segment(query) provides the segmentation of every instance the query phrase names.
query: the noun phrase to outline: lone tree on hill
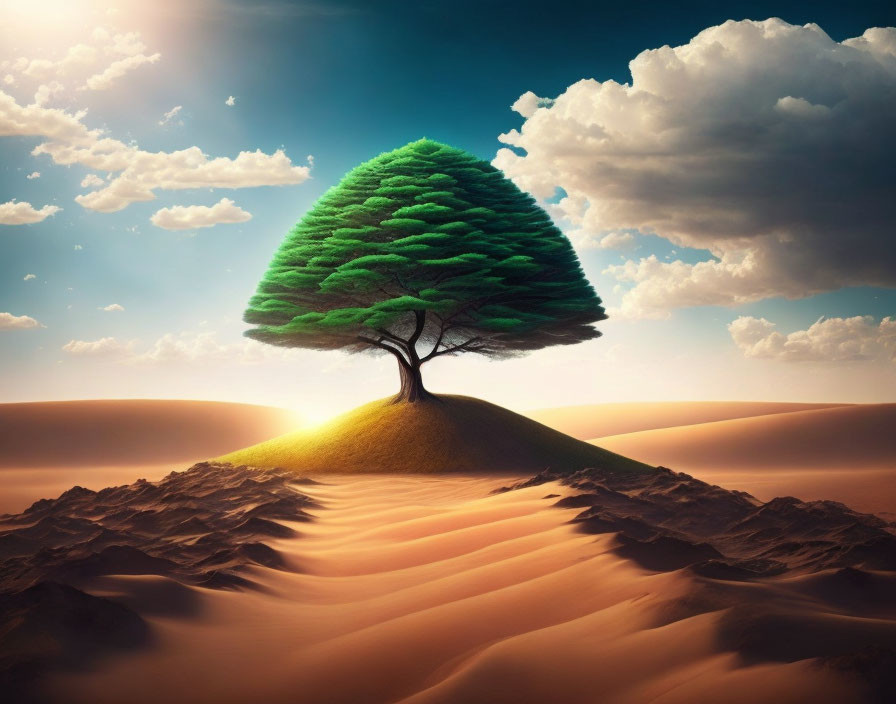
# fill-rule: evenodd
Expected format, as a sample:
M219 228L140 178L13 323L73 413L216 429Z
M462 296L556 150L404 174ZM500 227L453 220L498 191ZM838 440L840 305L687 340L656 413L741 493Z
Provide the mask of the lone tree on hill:
M600 300L586 279L571 244L540 207L493 166L463 151L425 138L356 166L338 185L328 190L285 238L244 314L244 321L256 326L246 336L274 345L322 350L381 351L397 357L402 387L394 401L418 402L431 397L422 384L421 366L434 358L466 352L504 358L553 345L575 344L601 335L591 324L607 318Z

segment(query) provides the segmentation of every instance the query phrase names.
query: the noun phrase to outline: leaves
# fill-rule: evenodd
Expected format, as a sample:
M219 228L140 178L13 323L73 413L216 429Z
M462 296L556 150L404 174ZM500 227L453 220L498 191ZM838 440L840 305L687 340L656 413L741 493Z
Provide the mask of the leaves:
M246 312L244 321L257 326L245 334L276 345L356 351L369 348L365 339L390 341L377 349L401 348L410 359L418 346L430 357L461 352L506 356L555 344L571 344L599 336L591 324L606 318L600 300L586 280L571 244L530 196L522 192L491 165L463 151L431 140L420 140L356 166L336 187L330 188L285 237Z

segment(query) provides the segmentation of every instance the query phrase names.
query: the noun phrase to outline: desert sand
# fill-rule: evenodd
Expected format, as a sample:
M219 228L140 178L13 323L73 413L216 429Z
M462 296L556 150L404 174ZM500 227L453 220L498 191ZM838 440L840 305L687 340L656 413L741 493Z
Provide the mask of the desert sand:
M767 402L631 402L601 404L542 409L525 412L526 416L581 440L587 440L648 430L676 427L725 420L842 406L850 404L823 404Z
M539 452L590 458L600 468L562 475L540 466L517 472L464 472L460 463L450 474L358 474L350 452L341 473L302 473L209 463L169 475L170 465L0 468L5 487L18 487L18 501L59 494L51 486L85 484L102 475L129 483L137 470L155 467L161 480L97 491L79 487L0 521L0 683L24 702L390 702L601 702L884 702L896 692L896 539L887 511L892 507L894 405L731 404L690 410L678 407L646 409L644 422L688 423L599 438L597 444L704 478L711 484L668 470L659 470L514 419L499 451L517 434ZM285 450L298 462L321 449L300 432L254 448ZM355 449L385 437L370 420ZM846 502L775 499L781 493ZM433 471L423 452L417 471ZM880 510L884 519L856 512ZM585 432L594 418L577 420ZM497 430L482 428L483 442Z
M624 545L613 532L596 534L577 519L596 487L589 479L574 486L544 477L525 487L493 494L525 478L457 475L329 475L293 488L310 521L276 521L296 533L263 539L283 560L268 567L243 558L246 589L216 589L194 584L195 577L162 565L170 574L87 575L81 582L96 597L110 597L141 617L148 633L121 617L135 642L111 655L99 655L80 671L45 674L40 694L50 701L81 702L395 702L780 702L872 702L869 686L887 686L886 654L852 655L870 644L896 644L894 575L871 569L842 569L795 559L796 568L772 577L747 579L707 577L688 567L644 568L642 556L623 556ZM222 500L215 477L226 477L226 500L237 500L242 483L234 471L198 468L195 479L170 485L169 493L214 494L213 503ZM660 507L675 501L680 478L667 472L653 490L642 483L642 496L661 495ZM764 515L761 505L724 491L718 498L738 503L747 516ZM810 516L816 509L786 506L780 516ZM73 495L65 506L96 506ZM703 486L695 495L709 497L716 490ZM279 493L285 487L274 476L273 485Z
M858 509L896 517L896 404L868 404L783 412L598 437L591 441L604 448L652 464L662 464L723 486L745 490L764 500L778 496L793 495L806 500L836 499Z
M0 404L0 513L20 511L39 498L56 496L76 483L90 489L129 483L139 478L159 479L174 469L181 469L199 460L246 446L293 429L300 423L293 411L249 404L170 400L88 400L81 401L17 403Z
M92 466L149 465L183 461L233 450L295 428L300 422L294 413L283 409L246 404L200 401L122 399L0 404L0 467Z

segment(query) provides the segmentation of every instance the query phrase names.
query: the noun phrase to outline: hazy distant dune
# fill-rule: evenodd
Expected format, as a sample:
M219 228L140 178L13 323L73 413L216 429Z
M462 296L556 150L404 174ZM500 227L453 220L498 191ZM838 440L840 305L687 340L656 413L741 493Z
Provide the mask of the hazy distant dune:
M748 417L836 407L847 404L759 402L640 402L600 404L541 409L525 413L528 417L579 439L586 440L641 431Z
M597 438L592 441L603 448L652 464L662 464L723 486L747 491L764 500L783 495L793 495L805 500L831 499L843 502L859 510L883 514L892 520L896 513L896 404L867 404L760 416L643 431Z
M805 469L877 467L896 466L896 403L846 406L759 416L628 433L614 436L595 436L594 441L607 449L651 463L707 468L778 468Z
M86 400L0 404L0 467L102 466L172 462L190 462L236 449L294 429L298 422L294 413L283 409L245 404L198 401L166 400Z

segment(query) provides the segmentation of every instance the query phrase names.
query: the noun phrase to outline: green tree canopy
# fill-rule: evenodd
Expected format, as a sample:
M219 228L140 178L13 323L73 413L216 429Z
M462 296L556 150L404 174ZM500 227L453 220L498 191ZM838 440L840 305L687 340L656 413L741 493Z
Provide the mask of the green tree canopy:
M420 377L420 365L440 356L468 352L497 357L512 356L553 345L575 344L601 335L591 324L606 318L602 303L585 277L570 242L529 195L522 192L495 167L461 150L425 138L362 163L324 194L282 241L243 318L255 327L245 333L253 339L280 346L333 350L389 352L398 359L403 388L396 400L419 401L427 396Z

